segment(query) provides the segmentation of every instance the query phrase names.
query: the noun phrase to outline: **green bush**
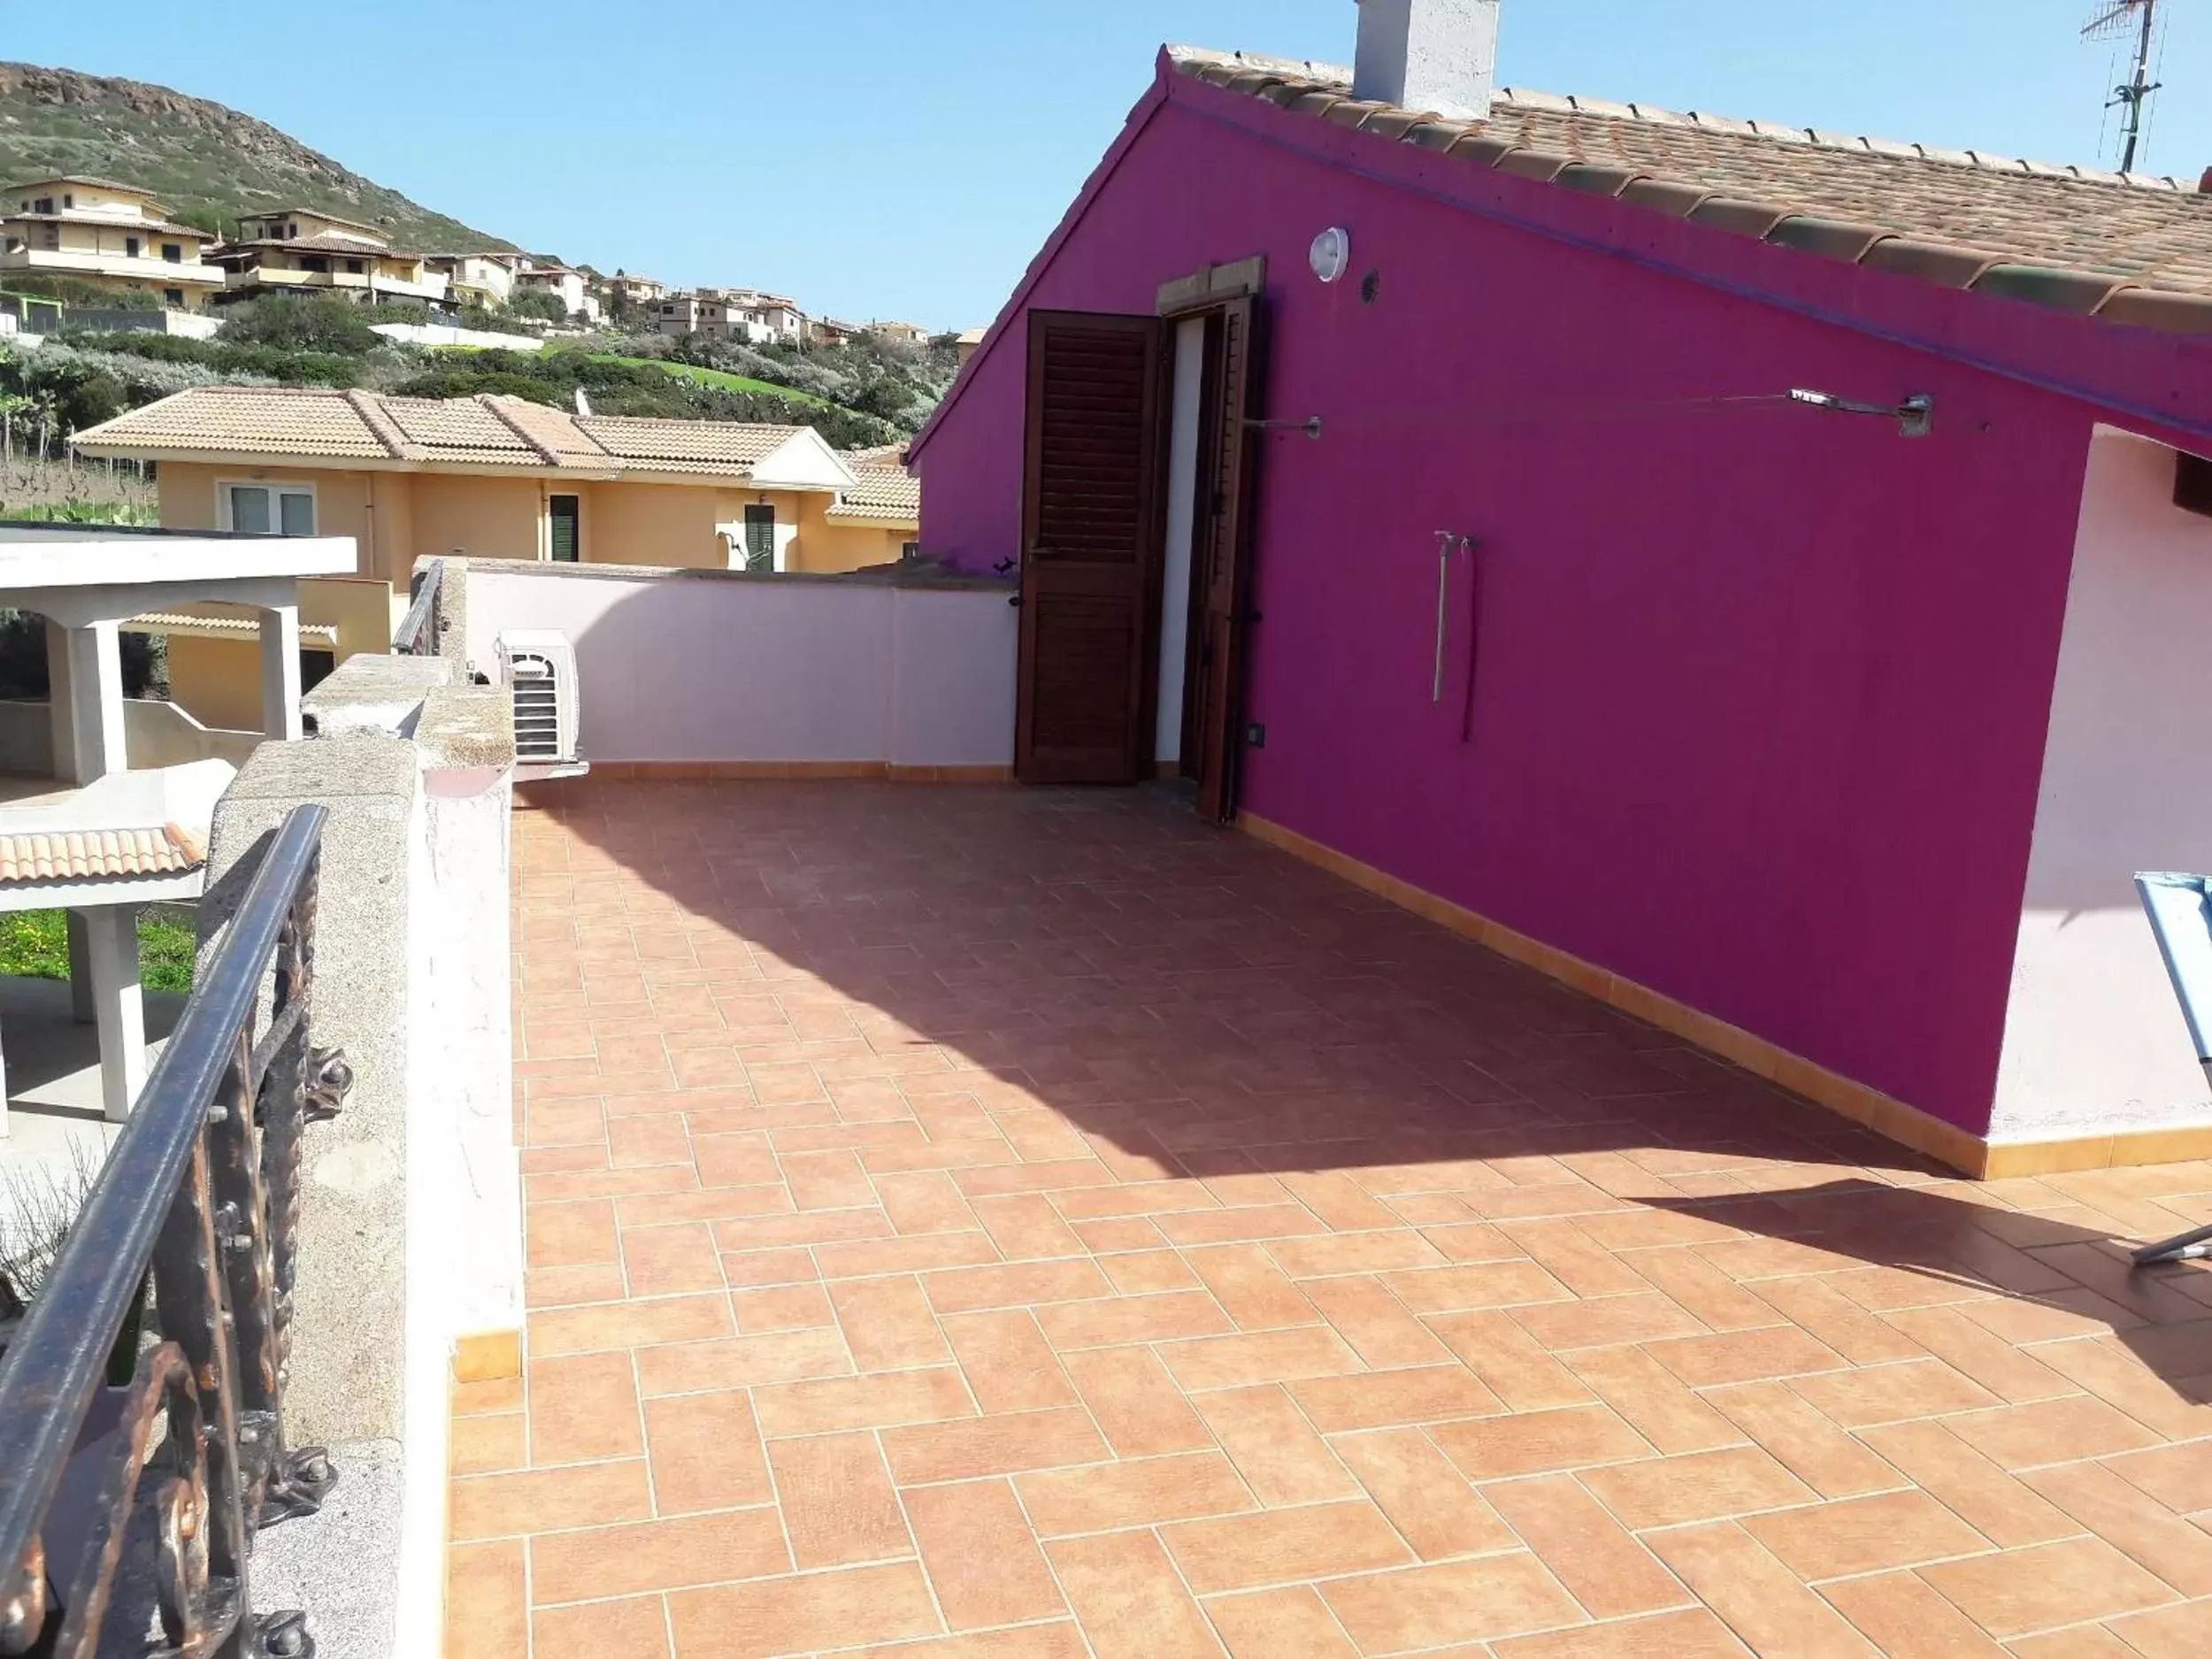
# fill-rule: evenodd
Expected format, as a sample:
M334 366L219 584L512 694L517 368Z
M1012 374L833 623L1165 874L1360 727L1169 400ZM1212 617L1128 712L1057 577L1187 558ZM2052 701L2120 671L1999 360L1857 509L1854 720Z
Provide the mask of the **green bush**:
M228 332L214 341L144 332L62 335L66 342L86 349L133 356L152 361L196 364L228 374L254 374L281 384L350 388L362 383L363 363L359 357L318 350L296 350L234 341Z
M510 311L517 318L531 319L554 323L566 323L569 319L568 310L557 293L547 288L526 288L516 291L510 301Z
M329 295L305 296L273 293L229 307L223 313L223 341L234 345L257 345L288 351L315 351L354 357L365 356L385 342L372 331L363 308L348 300Z

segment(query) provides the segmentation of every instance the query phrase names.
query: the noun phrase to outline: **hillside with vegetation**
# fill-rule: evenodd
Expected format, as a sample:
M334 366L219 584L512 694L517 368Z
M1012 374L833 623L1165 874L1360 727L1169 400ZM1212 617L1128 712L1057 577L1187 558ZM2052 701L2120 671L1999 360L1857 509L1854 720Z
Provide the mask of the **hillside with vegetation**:
M835 447L849 449L897 442L918 431L957 372L956 350L949 341L925 346L868 338L843 346L806 349L608 333L550 342L540 351L427 349L396 344L370 327L401 308L364 309L344 300L277 296L226 307L222 332L210 341L156 333L58 333L36 346L0 346L0 449L57 449L67 435L179 390L212 384L358 388L410 396L450 398L495 393L572 409L580 392L597 414L806 425Z
M66 173L107 178L146 187L160 196L181 221L219 234L242 212L288 205L312 207L381 228L398 247L429 252L511 248L513 244L428 209L301 143L267 123L223 105L148 83L16 63L0 63L0 183Z

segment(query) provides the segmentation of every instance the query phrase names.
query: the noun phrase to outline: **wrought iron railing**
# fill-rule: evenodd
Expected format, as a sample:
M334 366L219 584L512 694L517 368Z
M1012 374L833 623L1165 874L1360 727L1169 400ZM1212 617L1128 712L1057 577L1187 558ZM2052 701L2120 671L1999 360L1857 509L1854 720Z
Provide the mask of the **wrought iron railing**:
M437 656L441 648L441 603L442 595L443 561L433 558L413 577L411 607L393 636L392 649L396 655Z
M248 1561L256 1529L316 1509L336 1474L322 1451L288 1448L282 1427L299 1225L303 1130L337 1113L352 1078L341 1054L312 1048L310 1025L322 807L297 807L272 837L234 918L0 1364L0 1655L82 1659L115 1651L216 1659L299 1658L314 1651L303 1612L258 1613L252 1607ZM115 1433L80 1448L88 1414L115 1357L134 1369ZM67 1515L58 1502L73 1455L98 1462L97 1496L88 1514Z

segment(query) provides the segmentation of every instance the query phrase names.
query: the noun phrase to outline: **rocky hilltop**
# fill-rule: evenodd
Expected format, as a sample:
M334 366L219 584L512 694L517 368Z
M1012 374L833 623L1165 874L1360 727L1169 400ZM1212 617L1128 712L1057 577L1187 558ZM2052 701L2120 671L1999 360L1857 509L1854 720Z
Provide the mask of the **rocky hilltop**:
M381 227L399 247L426 252L511 247L510 243L429 209L352 171L267 123L224 105L150 83L16 63L0 63L0 183L58 173L78 173L148 186L185 221L227 232L239 212L280 205L310 206Z

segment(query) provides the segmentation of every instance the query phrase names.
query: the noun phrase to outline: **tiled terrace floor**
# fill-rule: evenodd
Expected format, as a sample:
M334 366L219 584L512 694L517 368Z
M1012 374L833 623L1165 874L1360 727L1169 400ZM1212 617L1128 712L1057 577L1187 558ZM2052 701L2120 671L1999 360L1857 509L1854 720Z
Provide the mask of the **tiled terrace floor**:
M1864 1134L1240 837L1210 833L1156 796L778 785L611 784L518 821L530 1315L526 1384L465 1387L457 1427L451 1625L456 1655L754 1656L857 1648L928 1656L1465 1654L1513 1659L1886 1655L1955 1659L2195 1659L2212 1640L2212 1273L2191 1267L2131 1280L2109 1236L2163 1235L2212 1211L2208 1165L1966 1186L1913 1166Z

